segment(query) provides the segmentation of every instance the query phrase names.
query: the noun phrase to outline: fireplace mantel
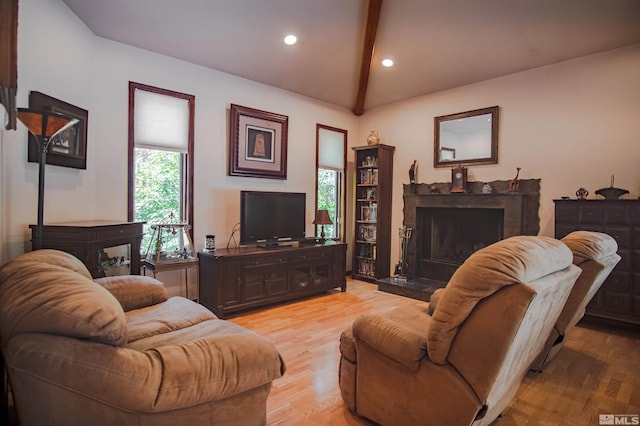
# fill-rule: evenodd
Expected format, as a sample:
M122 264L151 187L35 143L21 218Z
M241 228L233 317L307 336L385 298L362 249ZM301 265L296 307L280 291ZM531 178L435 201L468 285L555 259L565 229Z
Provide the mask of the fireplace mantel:
M438 184L427 184L405 185L403 197L404 201L404 212L403 225L413 228L413 236L408 244L405 258L409 279L417 278L417 262L422 260L415 257L422 255L419 248L425 231L420 229L421 223L418 213L423 209L488 209L499 210L503 211L501 239L517 235L536 235L539 231L539 218L538 214L540 179L520 180L520 191L515 193L508 190L508 181L499 181L489 182L494 191L489 194L481 193L482 182L470 182L471 193L446 193L440 188L438 193L432 193L433 188L438 188Z
M460 263L443 261L444 266L440 268L443 278L427 278L419 276L418 271L422 264L428 266L429 262L422 258L422 249L418 249L428 239L423 235L431 233L420 228L425 222L425 212L433 212L447 218L459 216L473 215L485 209L491 209L488 215L495 218L497 209L502 215L496 222L502 238L518 235L537 235L539 231L539 217L540 179L524 179L519 181L519 192L509 192L510 181L489 181L493 193L487 194L481 192L485 182L468 182L469 193L449 193L450 183L437 183L404 185L403 190L404 210L403 225L413 228L412 236L409 240L404 258L408 278L406 282L389 278L378 280L379 290L421 300L429 301L435 289L445 286L450 276ZM454 226L464 235L473 235L475 230L469 233L464 229L465 222L462 227ZM457 209L451 215L444 213L447 209ZM446 244L438 246L446 249Z

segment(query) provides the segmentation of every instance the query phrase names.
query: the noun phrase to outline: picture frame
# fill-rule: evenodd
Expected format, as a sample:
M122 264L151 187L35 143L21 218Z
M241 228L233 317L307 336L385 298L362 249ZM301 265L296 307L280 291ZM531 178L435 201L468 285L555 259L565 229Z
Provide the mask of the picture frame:
M37 91L31 91L29 95L29 108L56 112L79 119L79 121L76 125L55 136L50 142L46 157L46 164L81 169L86 169L87 137L88 115L88 111L58 99L52 97ZM40 155L38 144L34 136L29 133L28 144L28 162L34 162L38 164Z
M228 175L276 179L287 179L288 116L269 112L239 105L231 104L230 109L229 160Z

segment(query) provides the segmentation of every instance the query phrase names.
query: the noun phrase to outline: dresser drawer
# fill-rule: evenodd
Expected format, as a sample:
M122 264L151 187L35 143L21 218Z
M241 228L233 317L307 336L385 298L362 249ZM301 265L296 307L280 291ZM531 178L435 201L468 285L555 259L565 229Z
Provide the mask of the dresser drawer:
M603 223L605 211L601 206L594 206L588 205L581 208L580 223L583 224L598 224L598 225Z
M259 257L253 258L247 261L243 265L243 269L248 269L259 268L267 266L272 266L283 265L288 263L288 257L285 255L275 255L273 256L269 256Z
M625 206L613 206L606 210L605 217L605 224L624 225L631 225L631 209Z
M627 227L625 228L618 226L607 225L603 228L603 232L609 235L615 239L618 244L619 250L630 250L631 246L633 231L631 228Z

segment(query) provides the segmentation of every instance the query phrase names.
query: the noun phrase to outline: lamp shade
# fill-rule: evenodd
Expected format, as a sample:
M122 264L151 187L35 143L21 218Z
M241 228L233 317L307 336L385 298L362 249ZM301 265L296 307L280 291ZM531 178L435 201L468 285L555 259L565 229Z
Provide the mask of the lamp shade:
M18 108L18 118L28 129L34 136L50 138L70 127L76 124L79 120L76 118L57 113L50 111L39 110L24 108Z
M37 142L40 151L39 156L38 206L36 239L33 244L33 249L38 249L42 248L42 241L44 210L44 184L46 157L48 148L52 138L63 131L73 126L80 121L76 118L72 117L50 111L24 108L17 108L17 119L23 123L34 136Z
M333 223L329 215L329 214L328 210L319 210L317 211L316 212L315 219L313 223L319 225L326 225L333 224Z

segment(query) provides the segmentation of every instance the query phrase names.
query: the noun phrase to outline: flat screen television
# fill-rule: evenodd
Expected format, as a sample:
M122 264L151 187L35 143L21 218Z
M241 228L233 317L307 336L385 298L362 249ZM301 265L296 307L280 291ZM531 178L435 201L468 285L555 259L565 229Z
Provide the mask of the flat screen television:
M306 193L278 192L252 191L241 191L240 218L240 245L278 246L283 241L300 240L305 238L306 200Z

